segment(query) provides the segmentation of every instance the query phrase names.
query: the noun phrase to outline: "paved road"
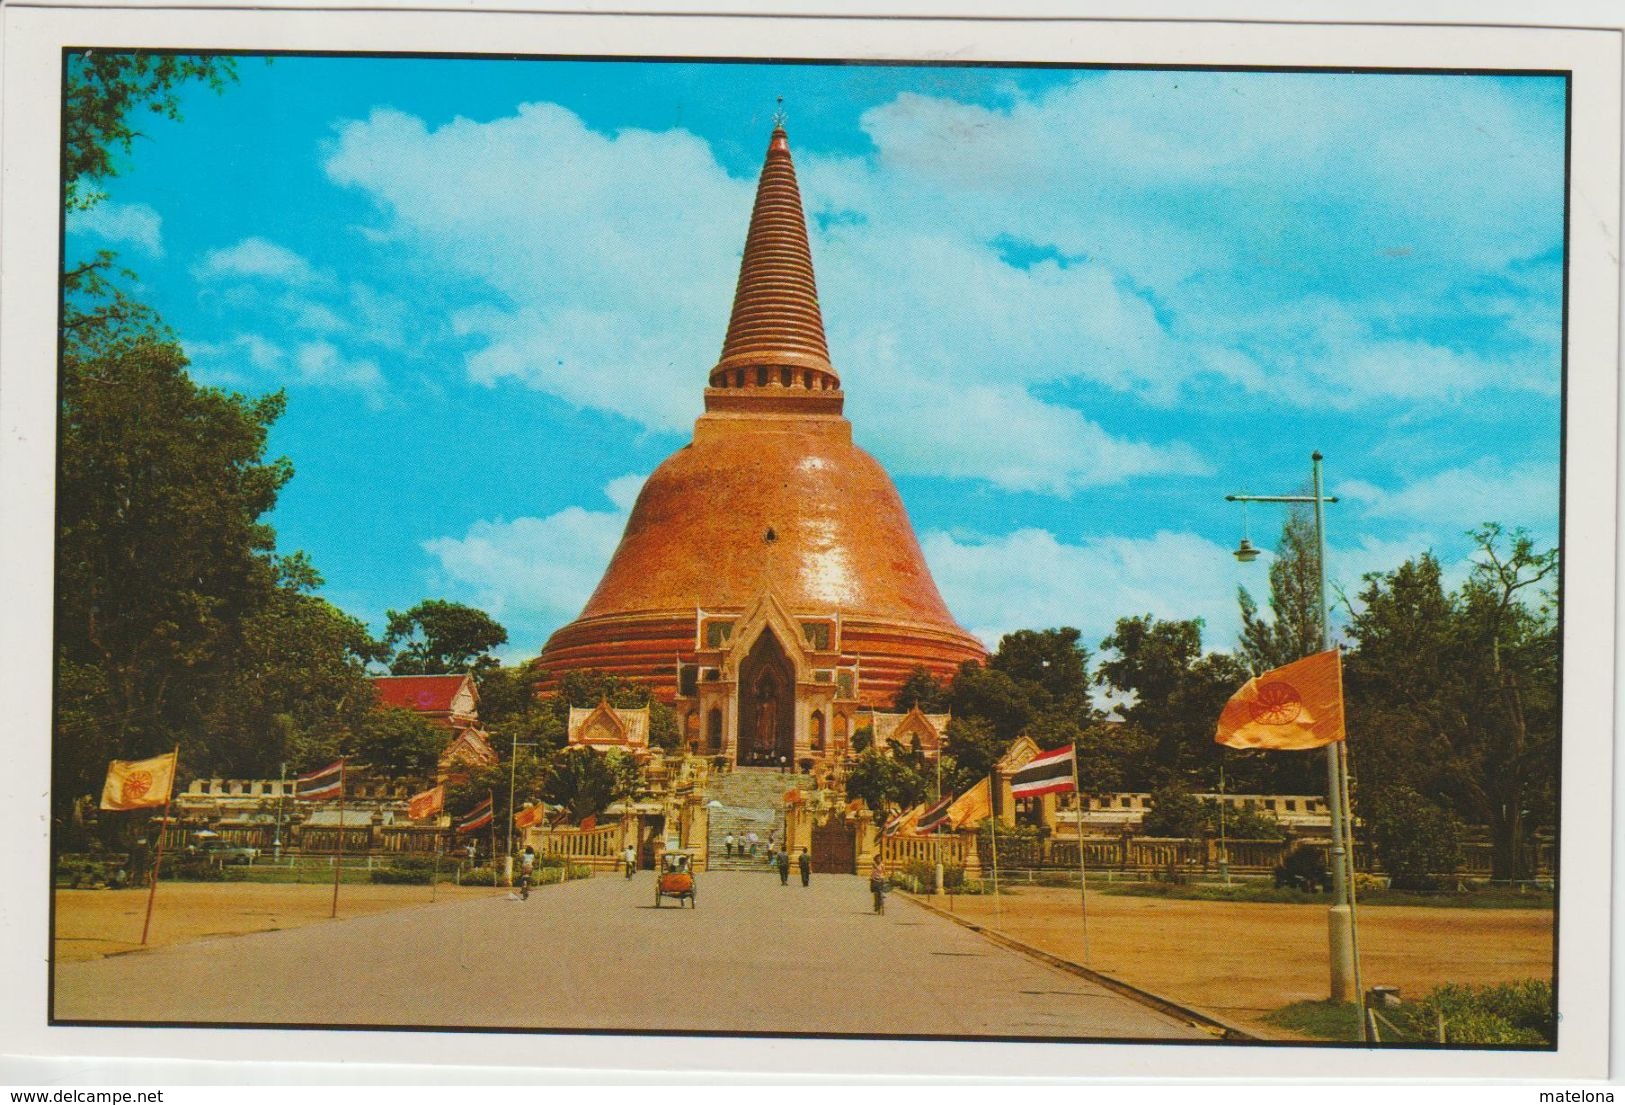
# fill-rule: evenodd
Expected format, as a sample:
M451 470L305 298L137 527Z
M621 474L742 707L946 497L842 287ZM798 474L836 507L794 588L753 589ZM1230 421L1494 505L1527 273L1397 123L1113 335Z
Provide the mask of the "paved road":
M716 872L701 877L699 908L653 907L653 876L606 877L541 888L523 903L500 894L279 931L216 939L57 967L57 1018L71 1020L457 1026L525 1028L1100 1038L1208 1038L1201 1031L1008 950L896 897L882 917L870 913L865 882L855 877L815 876L812 888L782 887L772 875Z

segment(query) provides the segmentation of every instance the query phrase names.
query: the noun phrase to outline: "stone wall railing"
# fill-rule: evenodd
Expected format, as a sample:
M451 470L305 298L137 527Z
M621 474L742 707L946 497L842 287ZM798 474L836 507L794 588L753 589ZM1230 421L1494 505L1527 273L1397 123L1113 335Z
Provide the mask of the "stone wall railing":
M542 854L562 856L573 862L589 866L596 870L612 870L619 861L622 836L622 828L618 823L583 831L578 829L559 829L529 832L525 839Z
M919 836L895 835L881 838L881 854L887 864L894 867L915 860L934 864L939 856L944 864L963 865L969 841L968 836L960 834L946 834L942 836Z

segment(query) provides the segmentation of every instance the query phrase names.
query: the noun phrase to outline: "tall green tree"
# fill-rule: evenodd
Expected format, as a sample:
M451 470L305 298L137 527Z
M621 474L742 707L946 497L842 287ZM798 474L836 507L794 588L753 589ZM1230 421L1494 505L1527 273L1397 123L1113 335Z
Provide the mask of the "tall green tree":
M63 169L67 206L81 210L104 198L94 187L119 173L121 155L129 156L135 139L144 136L138 128L142 116L180 120L180 90L190 82L201 82L218 92L237 79L237 60L228 56L87 50L71 52L67 57L63 118Z
M364 624L315 594L323 582L304 553L276 559L277 585L258 609L244 618L239 648L221 661L227 672L207 716L212 764L198 766L234 776L267 777L277 774L284 763L296 771L353 750L352 735L361 732L374 708L376 697L365 665L383 658L382 646L371 638Z
M1471 534L1478 546L1470 579L1453 595L1444 589L1439 563L1426 553L1392 572L1369 575L1348 631L1359 644L1345 664L1357 778L1356 802L1363 817L1407 787L1468 823L1488 826L1493 843L1493 877L1511 879L1530 875L1529 838L1533 825L1554 820L1559 698L1559 647L1556 613L1557 550L1539 550L1527 533L1489 524Z
M926 713L941 713L949 708L949 699L947 689L931 672L922 666L916 666L909 674L894 697L893 709L899 712L906 712L916 707Z
M931 780L912 762L871 747L859 755L849 770L846 782L846 792L850 797L862 799L877 818L883 818L890 804L907 808L920 803L931 790Z
M1276 556L1270 566L1268 605L1272 616L1266 619L1245 587L1237 589L1242 621L1240 654L1255 676L1323 649L1320 619L1319 554L1311 511L1300 507L1291 511L1283 529Z
M948 694L949 705L954 717L980 718L986 721L1000 740L1006 745L1020 735L1036 714L1033 687L1024 685L1008 673L968 661L961 665L950 686Z
M548 801L566 807L575 822L602 812L612 803L632 796L640 786L640 776L635 759L617 750L602 752L577 746L551 757L544 788Z
M143 116L179 120L181 91L187 85L199 81L219 92L236 79L236 60L229 57L87 50L70 52L66 59L63 114L63 205L69 211L90 209L106 197L99 186L119 174L123 161L131 155ZM74 340L93 331L161 333L155 314L123 290L135 275L118 265L113 251L101 251L88 259L76 258L64 268L64 340Z
M376 773L387 777L432 780L436 773L440 756L451 738L449 730L429 721L415 711L402 708L373 707L361 716L348 742L356 755Z
M1101 649L1115 654L1098 664L1096 680L1126 702L1120 709L1126 721L1155 742L1147 778L1132 780L1140 789L1152 789L1173 781L1185 782L1195 789L1208 789L1216 784L1221 751L1214 741L1216 721L1226 700L1248 679L1248 671L1239 659L1225 653L1202 653L1201 620L1161 620L1149 615L1119 619L1112 634L1102 642Z
M395 652L389 668L394 675L438 674L472 672L478 674L497 668L500 663L491 651L508 641L507 630L484 612L461 603L430 599L421 602L405 612L388 611L384 642Z
M1004 636L989 663L991 669L1006 674L1027 688L1036 713L1060 709L1070 714L1089 712L1089 651L1080 644L1081 632L1071 626L1041 630L1020 630ZM1073 720L1087 721L1085 717Z
M55 791L60 803L94 788L108 758L158 753L180 742L185 763L204 767L214 760L209 723L218 696L239 667L246 629L279 592L273 533L262 520L293 472L287 459L265 459L267 430L284 409L281 393L253 399L193 384L179 347L148 334L105 334L67 348L62 359L58 474L55 644L64 679L59 683Z

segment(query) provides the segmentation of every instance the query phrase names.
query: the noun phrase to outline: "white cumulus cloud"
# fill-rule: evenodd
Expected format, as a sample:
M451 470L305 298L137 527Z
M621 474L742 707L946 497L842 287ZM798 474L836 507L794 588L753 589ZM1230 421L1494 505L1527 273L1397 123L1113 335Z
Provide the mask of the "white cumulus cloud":
M1408 520L1455 538L1461 531L1489 522L1532 528L1550 526L1558 496L1561 471L1556 463L1528 463L1511 467L1490 457L1467 466L1449 468L1394 489L1384 489L1366 481L1350 481L1337 487L1340 495L1359 505L1372 518Z
M164 256L162 237L162 218L156 210L144 203L121 203L105 200L88 209L69 212L67 219L67 229L70 234L93 236L113 244L128 244L149 257L157 259Z
M232 246L208 250L193 267L193 275L200 280L239 279L259 279L295 285L309 284L317 278L315 270L305 258L290 249L259 237L248 237Z
M578 615L604 572L624 530L630 510L646 475L630 474L609 482L603 493L614 509L608 510L570 506L548 516L474 522L462 537L438 537L423 543L423 548L435 559L446 582L506 624L516 655L535 656L552 630Z

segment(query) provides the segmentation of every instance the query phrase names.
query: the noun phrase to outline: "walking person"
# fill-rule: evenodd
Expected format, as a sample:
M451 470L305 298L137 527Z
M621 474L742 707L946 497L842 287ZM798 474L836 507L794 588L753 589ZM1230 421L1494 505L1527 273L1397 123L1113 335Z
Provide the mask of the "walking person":
M526 845L520 858L520 900L528 900L529 893L536 860L536 856L532 846Z
M810 886L811 863L808 849L802 848L797 860L802 887L806 888Z
M787 851L781 851L777 855L775 864L781 881L781 886L788 886L789 882L790 864L790 858Z
M877 856L874 861L871 872L870 881L870 889L873 896L873 911L877 914L884 914L885 897L887 886L887 874L883 860Z
M726 834L724 842L727 857L732 858L735 847L735 838L731 831Z
M750 830L746 837L750 858L754 859L759 841L759 836L754 830Z
M626 846L623 853L623 860L625 868L625 878L629 880L633 877L637 865L636 860L636 852L635 845L629 842Z

